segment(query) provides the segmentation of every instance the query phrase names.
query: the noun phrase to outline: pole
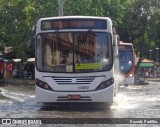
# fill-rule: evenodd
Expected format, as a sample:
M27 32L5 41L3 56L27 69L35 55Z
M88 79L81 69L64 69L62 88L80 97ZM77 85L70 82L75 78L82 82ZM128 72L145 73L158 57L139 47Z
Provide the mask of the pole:
M65 0L59 0L59 16L63 16L63 7Z
M152 50L149 50L150 54L150 61L151 59Z
M156 60L158 63L158 52L159 48L156 48L157 54L156 56L157 60Z

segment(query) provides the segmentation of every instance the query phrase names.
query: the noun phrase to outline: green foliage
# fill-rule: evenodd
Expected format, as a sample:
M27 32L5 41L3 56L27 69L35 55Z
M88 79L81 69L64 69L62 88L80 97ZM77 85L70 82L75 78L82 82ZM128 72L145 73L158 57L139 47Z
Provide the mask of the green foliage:
M119 33L124 35L125 37L132 38L131 42L133 43L137 53L142 50L144 54L149 53L148 50L159 46L160 38L160 1L158 0L99 0L65 0L64 5L64 15L76 15L99 16L103 16L110 17L112 20L114 25L117 26ZM25 53L28 52L32 52L32 55L34 55L33 49L31 49L27 46L27 42L28 42L32 34L32 26L36 24L36 22L39 18L46 17L58 16L59 2L62 0L0 0L0 19L1 17L0 24L1 24L0 29L0 51L4 50L3 49L3 44L6 43L14 47L15 53L17 58L28 57ZM143 48L139 47L143 44Z
M160 24L160 1L158 0L147 0L149 1L143 0L136 0L136 1L132 3L126 13L127 20L123 20L126 25L124 25L124 27L134 39L134 43L136 48L136 51L139 52L139 50L142 54L142 57L148 57L149 59L149 51L150 49L154 50L156 47L160 46L159 44L160 40L160 32L159 28Z

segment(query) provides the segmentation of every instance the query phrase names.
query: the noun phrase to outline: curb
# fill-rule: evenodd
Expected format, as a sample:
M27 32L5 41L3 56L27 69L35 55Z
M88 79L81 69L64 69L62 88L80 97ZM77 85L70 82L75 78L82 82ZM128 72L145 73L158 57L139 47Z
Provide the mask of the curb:
M1 80L3 82L1 83L5 83L18 84L24 84L31 85L35 85L35 81L34 80L20 79L5 79Z

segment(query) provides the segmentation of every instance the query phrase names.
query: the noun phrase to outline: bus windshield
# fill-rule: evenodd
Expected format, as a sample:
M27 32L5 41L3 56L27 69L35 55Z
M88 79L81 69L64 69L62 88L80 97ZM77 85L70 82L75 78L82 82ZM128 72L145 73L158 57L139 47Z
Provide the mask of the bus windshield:
M120 68L120 72L123 73L127 73L131 70L132 66L133 62L132 64L132 59L133 55L132 54L132 50L127 50L123 49L125 50L120 49L119 52L119 56Z
M113 63L112 56L111 34L109 34L105 32L92 32L90 29L89 31L77 32L57 32L59 31L52 33L42 33L37 35L36 48L36 58L37 62L36 66L39 71L50 72L64 73L65 72L76 72L74 73L81 72L89 72L106 71L110 70L112 67L112 61Z

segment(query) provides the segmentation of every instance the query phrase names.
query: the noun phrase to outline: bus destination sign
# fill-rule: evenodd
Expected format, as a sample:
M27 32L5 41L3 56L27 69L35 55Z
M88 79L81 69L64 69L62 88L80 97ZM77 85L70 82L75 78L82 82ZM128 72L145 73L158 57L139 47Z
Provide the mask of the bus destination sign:
M62 29L105 29L107 28L107 24L106 20L98 19L100 20L94 19L58 19L54 20L46 20L42 21L41 28L43 30L47 30Z

